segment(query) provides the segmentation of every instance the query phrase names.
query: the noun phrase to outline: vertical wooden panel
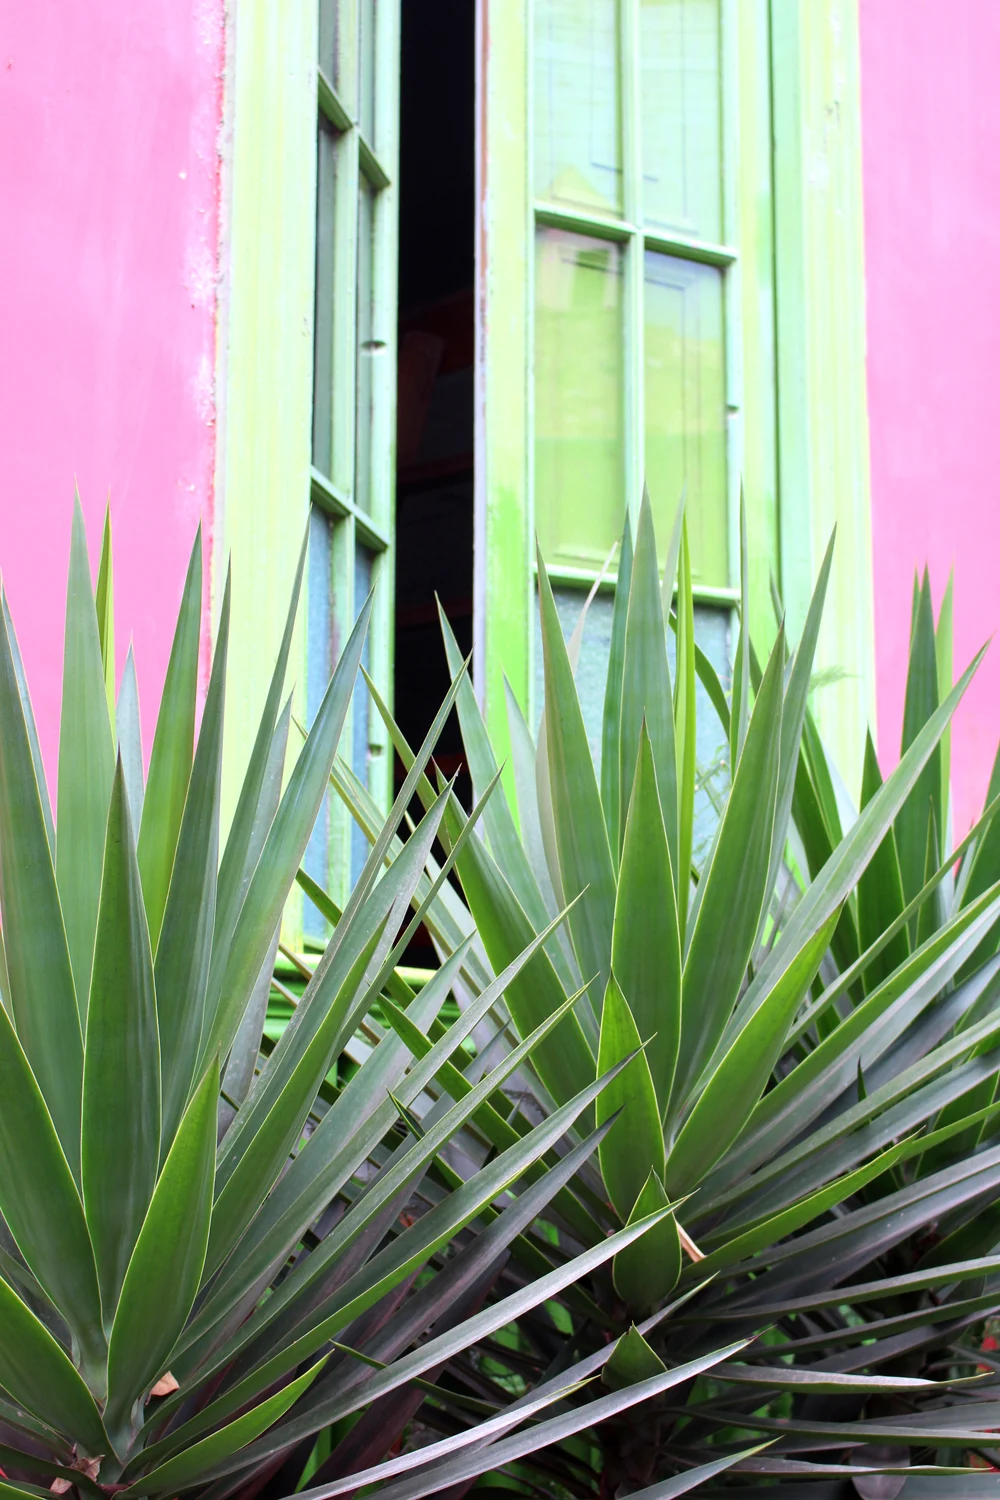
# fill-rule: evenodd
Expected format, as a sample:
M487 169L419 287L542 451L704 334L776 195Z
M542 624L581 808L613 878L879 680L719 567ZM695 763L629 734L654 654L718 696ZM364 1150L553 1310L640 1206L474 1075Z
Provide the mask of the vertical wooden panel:
M778 567L778 506L773 202L772 197L772 138L769 0L737 0L735 21L738 28L738 151L735 166L735 208L739 221L740 264L739 275L742 456L742 474L730 474L731 487L743 482L748 521L751 625L759 649L768 649L775 634L769 582ZM730 537L730 565L734 583L738 581L738 532L734 524ZM737 521L737 508L732 506L733 522Z
M396 187L399 86L398 0L287 0L278 8L262 0L232 0L227 78L225 304L219 346L219 379L225 423L219 445L217 567L231 551L234 565L233 621L224 790L226 816L230 817L253 739L283 621L294 566L310 505L312 459L332 484L322 501L338 514L315 517L317 554L311 563L288 680L297 683L295 709L306 720L315 706L356 614L356 490L373 520L373 539L390 547L373 568L379 587L369 647L372 672L391 702L397 209ZM331 137L320 204L320 344L314 383L317 190L318 59L335 90L335 140ZM371 791L384 805L391 789L391 764L383 734L360 693L345 730L346 754L356 739L367 741ZM344 811L333 807L315 838L313 853L342 899L349 885L353 835ZM376 185L363 270L365 309L359 350L356 309L360 162L366 151ZM301 941L301 914L296 901L286 917L286 940ZM366 399L358 411L356 374L362 364ZM363 106L366 143L354 121ZM313 453L313 394L317 439Z
M477 0L477 167L474 620L475 624L474 678L499 759L505 758L508 742L503 682L505 671L522 705L528 702L533 585L529 561L529 507L528 394L531 375L529 300L530 277L528 44L529 14L527 0Z
M395 505L396 447L399 155L400 0L376 0L375 11L377 61L375 132L379 158L391 182L377 196L375 208L375 247L373 277L373 337L379 349L374 395L372 494L372 515L391 539L391 548L375 557L372 577L377 583L377 604L371 628L371 670L375 681L381 684L387 702L393 706L393 645L395 625ZM380 805L388 810L393 792L393 755L381 718L373 710L369 712L370 790Z
M801 627L815 574L834 524L837 542L828 606L817 654L817 669L844 674L816 694L815 707L821 728L850 790L859 791L864 733L874 711L874 649L864 319L864 279L857 0L772 0L772 74L775 156L781 585L792 633Z
M263 704L286 613L290 587L309 508L312 391L317 12L316 0L285 0L280 9L262 0L244 0L229 6L230 41L226 82L227 148L223 187L223 301L218 353L220 409L213 598L218 609L228 559L232 557L233 581L223 792L224 826L231 818ZM297 711L304 710L304 637L300 628L288 675L297 682ZM295 940L298 916L290 913L290 936Z

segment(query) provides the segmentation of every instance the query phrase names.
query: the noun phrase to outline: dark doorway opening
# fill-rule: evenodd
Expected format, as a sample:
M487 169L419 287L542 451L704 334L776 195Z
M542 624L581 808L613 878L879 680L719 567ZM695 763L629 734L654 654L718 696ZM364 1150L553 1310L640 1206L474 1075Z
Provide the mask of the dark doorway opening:
M475 168L475 7L471 0L402 0L400 130L399 282L395 662L395 711L400 727L414 748L421 743L450 684L435 599L439 597L464 656L471 650L473 581L473 403ZM457 720L453 714L438 744L434 760L447 776L460 770L462 758ZM421 931L406 957L409 963L434 963L429 937ZM456 789L468 807L471 785L463 773ZM397 787L404 774L397 758Z

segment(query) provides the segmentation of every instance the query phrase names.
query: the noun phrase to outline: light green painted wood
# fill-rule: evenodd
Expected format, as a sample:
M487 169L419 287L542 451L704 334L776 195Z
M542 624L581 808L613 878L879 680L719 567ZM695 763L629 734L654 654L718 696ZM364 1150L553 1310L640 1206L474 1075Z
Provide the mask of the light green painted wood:
M535 224L621 245L624 319L624 488L635 506L642 469L642 245L724 269L728 493L727 578L706 578L703 593L721 600L736 581L739 486L744 481L749 523L752 629L764 648L774 636L771 577L780 583L793 633L801 622L829 530L838 523L838 552L818 666L848 674L816 693L816 710L834 752L843 763L860 743L872 700L871 562L864 359L864 310L856 0L719 0L722 190L719 212L703 193L681 228L651 224L636 165L641 153L642 0L619 0L620 133L605 159L621 163L622 187L573 159L574 142L559 141L552 121L540 121L542 175L536 181L524 148L535 128L530 88L534 7L558 0L480 0L480 361L477 493L477 675L492 728L505 741L502 672L506 670L522 703L530 697L532 580L536 427L542 419L533 391L535 264L531 244ZM557 570L564 582L587 583L596 571L565 549ZM715 125L705 116L697 128L711 145ZM842 764L849 786L860 768Z
M223 191L223 296L218 345L219 434L213 555L213 605L218 608L228 559L233 562L233 604L224 773L224 817L230 819L263 704L311 500L333 519L331 530L331 605L333 650L345 639L355 615L355 551L359 544L372 551L377 590L369 657L373 676L391 702L391 676L394 508L399 15L398 0L360 0L366 19L376 18L366 77L373 107L358 98L359 0L325 1L322 36L318 0L229 0ZM316 133L320 111L335 126L332 245L334 287L328 376L314 388L314 305L316 262ZM359 180L363 173L374 191L365 348L359 353L356 299ZM349 881L352 826L338 807L330 814L329 883L342 898ZM391 760L380 721L371 713L366 727L373 793L384 806L391 792ZM367 359L370 428L365 427L367 466L358 487L356 373L359 359ZM289 669L297 714L306 718L306 597ZM324 474L313 469L313 398L330 403ZM301 906L293 897L286 914L285 941L301 946ZM354 743L353 708L341 748L347 755ZM364 102L366 139L356 121ZM366 514L359 513L357 488L363 492Z
M368 574L376 589L369 636L367 668L391 705L394 575L396 350L398 225L399 1L320 0L321 34L318 106L337 129L337 164L333 226L333 365L328 381L317 371L313 402L329 404L331 438L328 474L313 472L312 501L332 518L332 623L335 649L347 636L360 606L359 579ZM342 750L382 807L387 807L392 794L392 759L386 732L364 689L356 691L346 725ZM346 900L360 847L358 832L346 809L334 800L329 808L327 883L338 900ZM329 28L333 44L321 45ZM357 714L364 715L364 727L354 724ZM335 11L335 22L325 20L327 10Z
M477 19L477 282L475 432L476 525L474 567L475 654L474 677L499 759L507 759L508 741L503 679L506 672L519 701L528 703L530 681L533 595L529 445L530 297L533 275L530 205L529 145L531 138L527 40L530 15L527 0L479 0Z
M777 374L776 370L770 66L770 21L768 0L729 0L736 17L729 35L738 27L735 64L738 129L732 178L735 199L729 210L739 218L734 234L741 246L738 287L741 339L733 354L740 361L742 472L731 473L730 545L731 573L735 582L738 554L738 486L742 475L748 522L751 626L755 638L767 650L775 634L769 584L778 561L778 487L776 433Z
M310 486L316 100L316 0L284 0L280 9L264 0L229 0L223 200L222 303L218 345L218 385L220 400L212 586L214 607L219 607L228 559L232 558L233 580L222 814L228 827L261 712L286 613L288 597L308 513ZM300 712L305 671L304 634L299 629L288 673L296 683ZM297 942L299 910L289 910L288 937Z
M767 79L768 0L608 0L582 10L557 0L480 1L480 362L476 534L476 674L491 727L505 741L504 670L527 708L532 691L533 543L536 529L562 581L592 582L620 528L625 503L636 514L648 462L662 492L653 496L664 546L687 466L703 474L709 488L698 538L699 595L724 603L733 585L739 478L743 463L743 290L760 334L761 248L768 249L771 196L738 192L741 139L748 123L764 137L751 143L750 159L769 167L770 107L742 109L743 55L763 37L763 68ZM654 173L650 141L684 125L693 109L697 129ZM773 498L774 410L769 427L752 449ZM665 407L675 396L690 418L682 456ZM575 134L552 104L560 88L582 111ZM676 357L676 337L691 339L688 354L702 362L703 379L684 386L691 360ZM753 249L749 281L740 276L744 219ZM692 178L693 153L716 182L707 192ZM763 359L753 350L748 364L757 378L772 344L765 339ZM594 95L593 79L607 74L608 97ZM660 98L665 68L679 88ZM621 341L617 355L607 345L617 327ZM593 378L582 369L589 341ZM714 402L714 412L695 409L699 398ZM562 379L559 392L535 383ZM711 88L692 82L708 70ZM748 7L759 28L742 24ZM565 265L550 264L558 248Z
M810 587L834 524L838 536L826 613L817 651L817 670L845 674L814 694L818 722L850 790L859 791L864 733L874 711L874 645L865 352L863 228L857 0L772 0L772 77L775 141L779 471L780 475L780 581L793 635L804 620Z

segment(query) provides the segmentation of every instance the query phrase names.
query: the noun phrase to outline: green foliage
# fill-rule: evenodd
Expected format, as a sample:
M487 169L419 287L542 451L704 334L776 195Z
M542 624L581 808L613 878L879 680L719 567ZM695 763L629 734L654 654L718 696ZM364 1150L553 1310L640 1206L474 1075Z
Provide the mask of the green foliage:
M1000 856L992 805L957 849L949 841L947 728L979 659L952 685L950 590L936 627L928 578L917 587L901 761L884 779L868 741L860 809L853 809L808 708L823 606L834 557L830 543L797 646L781 627L763 670L751 645L744 528L742 607L731 692L697 648L690 564L681 515L660 581L650 508L644 497L634 538L626 525L613 612L600 767L594 766L573 678L582 622L566 645L542 558L537 572L546 697L536 746L518 706L509 702L517 802L499 807L455 862L465 900L444 887L425 919L444 960L476 930L494 967L535 935L549 934L507 1004L514 1033L523 1036L583 985L591 1007L556 1063L536 1054L519 1076L534 1111L562 1106L613 1060L633 1057L598 1101L600 1182L588 1165L572 1190L591 1212L590 1226L560 1216L555 1265L658 1209L650 1230L561 1299L575 1332L560 1352L536 1317L523 1317L517 1361L496 1359L537 1397L554 1358L566 1379L603 1378L644 1403L594 1425L601 1402L581 1387L554 1451L518 1471L533 1483L592 1487L592 1462L569 1435L589 1428L600 1443L603 1493L622 1487L657 1500L718 1476L716 1486L785 1480L863 1479L842 1453L859 1445L868 1470L926 1475L935 1495L969 1495L968 1456L994 1450L1000 1391L992 1373L971 1393L953 1382L992 1362L979 1351L983 1318L1000 1308L1000 1167L995 1092L1000 1053ZM692 859L697 782L695 716L717 715L730 749L729 788L706 857ZM472 782L481 794L499 770L472 691L461 686L456 700ZM748 1345L669 1398L656 1395L656 1381L735 1337ZM387 1489L393 1500L429 1493L474 1471L456 1462ZM343 767L333 782L369 832L374 813ZM441 822L447 850L461 822L454 798ZM405 766L415 759L383 705L382 711ZM547 933L563 899L575 900L567 925ZM501 1016L490 1053L511 1045ZM461 664L444 624L452 674Z
M39 1483L131 1496L291 1493L306 1472L319 1484L380 1461L424 1401L446 1430L498 1438L524 1419L438 1372L478 1361L496 1334L518 1320L593 1307L576 1285L670 1218L660 1202L570 1259L548 1253L567 1219L582 1233L592 1221L583 1172L616 1125L594 1110L643 1054L618 1048L603 1077L551 965L556 1001L497 1055L477 1054L472 1034L506 1015L504 1001L556 943L569 948L560 911L536 933L514 897L495 926L508 957L491 973L472 932L458 935L439 971L417 992L395 970L417 924L461 907L448 875L479 848L478 820L502 827L487 795L470 818L456 811L449 785L432 790L424 772L456 695L469 690L461 670L386 819L375 819L372 852L343 912L299 867L332 773L371 610L366 602L281 792L290 714L285 680L305 557L303 545L281 647L228 838L219 829L229 605L228 581L199 729L195 732L202 597L200 537L192 552L145 786L132 653L116 701L110 520L94 592L79 503L73 520L57 824L52 823L27 685L5 600L0 623L0 952L0 1417L4 1496L40 1494ZM334 930L277 1040L264 1027L281 912L297 875ZM529 1120L512 1112L503 1088L572 1034L580 1086ZM556 1374L529 1414L560 1401L579 1384ZM413 824L406 817L415 791L428 792L428 812ZM519 1267L513 1289L492 1290L508 1264ZM440 869L431 856L439 837L450 853Z

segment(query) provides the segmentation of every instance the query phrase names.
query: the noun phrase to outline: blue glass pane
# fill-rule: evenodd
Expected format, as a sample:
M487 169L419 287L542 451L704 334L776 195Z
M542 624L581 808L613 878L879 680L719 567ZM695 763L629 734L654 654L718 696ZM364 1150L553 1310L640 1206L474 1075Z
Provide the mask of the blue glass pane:
M332 521L314 506L311 513L308 570L306 709L307 723L311 726L321 704L333 670L333 619L331 594L332 572ZM305 869L325 889L329 889L329 828L330 810L328 793L323 802L303 860ZM330 928L310 902L306 901L303 910L304 936L324 942Z
M368 787L369 782L370 740L369 730L370 698L364 679L359 671L353 695L351 766L356 776ZM355 610L359 612L370 591L372 583L372 554L358 545L355 554ZM356 822L352 821L351 836L351 879L352 887L360 875L369 851L368 840ZM365 641L362 653L362 661L366 670L370 670L370 633Z

